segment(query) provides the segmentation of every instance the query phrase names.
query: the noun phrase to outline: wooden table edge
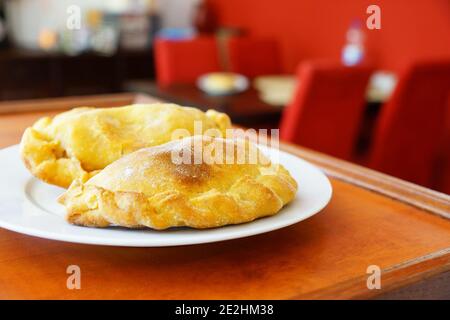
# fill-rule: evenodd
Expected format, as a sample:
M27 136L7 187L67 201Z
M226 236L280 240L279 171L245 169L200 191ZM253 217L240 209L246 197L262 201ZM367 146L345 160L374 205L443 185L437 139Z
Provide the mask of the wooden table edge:
M310 300L321 299L375 299L385 294L412 284L415 284L433 277L450 271L450 247L397 264L381 270L381 289L375 289L369 290L366 284L368 275L362 276L344 281L336 285L319 289L315 291L291 297L290 300L295 300L306 299Z
M113 94L78 96L74 96L55 98L7 101L0 102L0 115L13 114L17 114L29 112L46 111L65 110L81 106L91 106L100 107L125 105L133 103L134 101L145 102L149 100L153 102L159 100L144 94L128 93L115 93Z
M450 196L446 194L423 187L377 171L323 154L284 142L280 143L282 150L302 158L313 163L322 169L328 176L365 189L375 192L421 209L439 216L443 218L450 219Z

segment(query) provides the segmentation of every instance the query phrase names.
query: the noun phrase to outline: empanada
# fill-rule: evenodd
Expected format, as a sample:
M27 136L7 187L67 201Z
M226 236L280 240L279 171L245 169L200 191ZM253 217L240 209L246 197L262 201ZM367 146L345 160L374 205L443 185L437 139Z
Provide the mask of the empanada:
M297 183L283 166L271 163L252 143L205 136L193 136L154 147L142 149L127 155L114 162L86 182L77 179L58 200L67 208L67 220L71 223L84 226L103 227L114 225L132 228L148 227L155 229L184 226L196 228L209 228L251 221L260 217L276 214L286 204L294 198L297 190ZM252 150L256 150L257 159L250 157ZM236 157L228 158L231 150ZM220 157L221 153L223 161L217 161ZM207 154L213 155L208 160ZM195 146L201 146L201 151Z
M227 115L210 110L205 113L195 108L183 107L172 104L151 104L149 105L134 105L112 108L96 108L86 107L76 108L58 115L53 118L48 117L42 118L24 132L21 143L21 153L23 161L32 174L46 182L67 188L73 180L79 178L86 180L108 165L124 155L142 148L163 144L173 139L174 129L186 129L192 136L195 124L200 125L202 133L209 129L218 129L224 136L226 129L231 127L230 119Z

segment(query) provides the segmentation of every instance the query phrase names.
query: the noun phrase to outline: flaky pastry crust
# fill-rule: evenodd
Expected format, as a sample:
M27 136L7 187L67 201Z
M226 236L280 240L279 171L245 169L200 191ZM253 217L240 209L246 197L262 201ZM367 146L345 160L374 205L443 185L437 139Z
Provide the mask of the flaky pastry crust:
M187 144L191 147L197 140L204 149L219 141L237 152L255 145L249 143L241 144L236 141L204 136L195 136L158 146L139 150L114 162L86 182L77 179L58 200L67 208L67 220L73 224L94 227L121 226L129 228L137 228L148 227L154 229L161 229L184 226L195 228L209 228L251 221L260 217L276 214L282 207L293 199L297 191L297 183L283 166L271 163L258 149L258 163L250 163L247 158L243 163L193 163L180 163L173 160L173 156L185 152ZM197 152L192 149L192 160Z
M216 129L225 136L225 130L232 126L229 117L225 114L210 110L205 113L195 108L183 107L172 104L148 104L146 105L134 105L112 108L98 108L84 107L76 108L58 115L53 118L47 117L42 118L24 132L21 143L21 154L23 161L32 174L43 181L66 188L76 179L87 180L109 164L127 154L142 148L163 144L173 139L172 133L177 129L184 129L189 135L193 135L196 121L201 122L201 128L204 132L210 129Z

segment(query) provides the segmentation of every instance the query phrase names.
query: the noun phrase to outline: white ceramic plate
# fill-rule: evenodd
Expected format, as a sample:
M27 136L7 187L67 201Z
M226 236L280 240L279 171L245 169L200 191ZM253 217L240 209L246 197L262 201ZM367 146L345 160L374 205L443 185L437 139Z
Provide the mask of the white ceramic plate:
M274 216L262 218L248 223L211 229L201 230L186 228L175 228L163 231L147 230L130 230L123 228L89 228L70 225L64 220L64 207L57 203L56 198L65 190L42 182L31 176L24 166L19 155L19 149L17 145L0 150L0 227L28 235L56 240L80 243L103 245L147 247L186 245L213 242L250 236L267 232L288 226L308 218L320 211L330 201L332 189L328 179L320 170L303 160L290 154L268 148L261 147L262 151L273 159L277 159L288 169L300 186L295 200Z

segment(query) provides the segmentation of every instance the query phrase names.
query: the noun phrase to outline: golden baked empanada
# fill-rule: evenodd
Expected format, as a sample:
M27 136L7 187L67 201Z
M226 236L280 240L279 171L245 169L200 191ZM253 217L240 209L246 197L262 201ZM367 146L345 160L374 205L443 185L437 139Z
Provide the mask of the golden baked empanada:
M155 229L165 229L170 227L185 226L196 228L208 228L251 221L257 218L274 214L294 198L297 190L297 183L283 166L271 163L252 143L205 136L193 136L154 147L141 149L114 162L86 182L76 180L58 200L67 208L67 220L71 223L85 226L104 227L115 225L131 228L149 227ZM255 149L257 158L250 156ZM233 160L230 156L230 151L235 155Z
M210 110L205 113L195 108L183 107L172 104L151 104L147 105L134 105L112 108L94 108L88 107L76 108L58 115L53 118L48 117L42 118L24 132L21 143L21 154L26 167L37 177L49 183L67 188L75 178L87 179L108 165L124 155L142 148L163 144L173 139L172 135L175 129L184 129L192 135L194 131L194 123L200 124L203 132L209 129L218 129L224 136L226 129L231 127L230 119L227 115Z

